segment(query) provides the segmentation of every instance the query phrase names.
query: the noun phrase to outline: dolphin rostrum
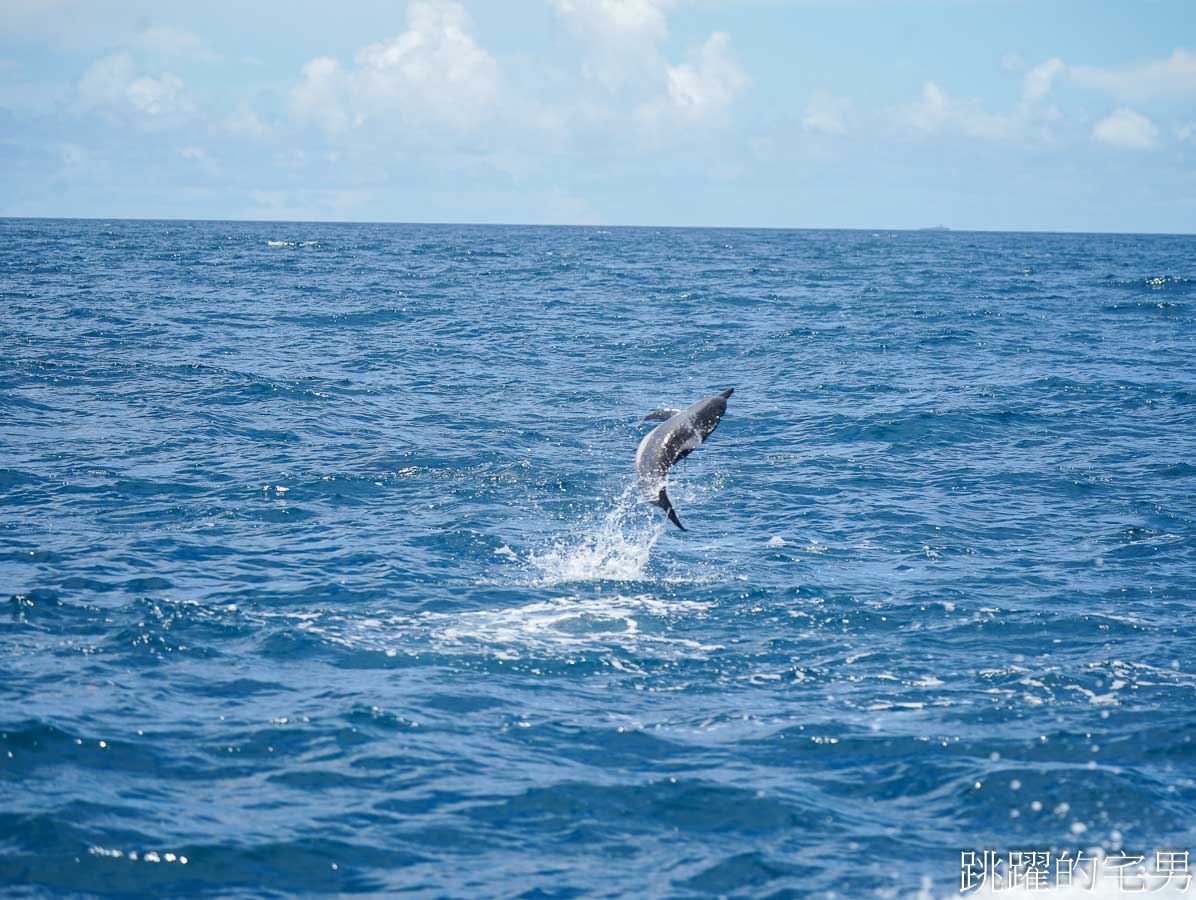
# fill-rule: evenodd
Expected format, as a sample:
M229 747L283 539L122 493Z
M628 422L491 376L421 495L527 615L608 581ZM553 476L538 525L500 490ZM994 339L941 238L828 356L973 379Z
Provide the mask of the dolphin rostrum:
M670 521L682 530L686 530L680 521L666 491L665 477L671 466L701 446L717 427L726 410L727 400L733 392L733 388L697 402L683 410L665 409L655 410L647 415L644 420L664 420L644 437L638 448L636 456L636 468L641 489L649 501L665 510Z

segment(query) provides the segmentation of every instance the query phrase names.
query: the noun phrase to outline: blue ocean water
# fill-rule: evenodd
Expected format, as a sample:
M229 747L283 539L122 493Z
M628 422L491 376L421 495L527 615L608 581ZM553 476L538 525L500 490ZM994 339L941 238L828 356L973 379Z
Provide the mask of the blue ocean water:
M0 220L0 667L0 884L9 895L247 896L410 891L421 896L891 896L958 892L961 850L1196 849L1196 463L1196 238L1152 236ZM648 409L687 404L729 386L736 389L718 432L671 476L683 534L634 494L632 460Z

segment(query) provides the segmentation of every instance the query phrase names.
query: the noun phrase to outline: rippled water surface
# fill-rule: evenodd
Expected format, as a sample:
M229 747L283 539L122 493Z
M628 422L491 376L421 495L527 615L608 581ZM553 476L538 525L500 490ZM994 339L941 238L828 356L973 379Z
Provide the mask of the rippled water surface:
M8 894L234 895L413 891L426 896L900 896L958 889L961 849L1196 848L1196 268L1192 237L0 220L0 666L0 880ZM684 534L634 494L632 460L647 410L688 403L729 386L736 390L720 428L671 478Z

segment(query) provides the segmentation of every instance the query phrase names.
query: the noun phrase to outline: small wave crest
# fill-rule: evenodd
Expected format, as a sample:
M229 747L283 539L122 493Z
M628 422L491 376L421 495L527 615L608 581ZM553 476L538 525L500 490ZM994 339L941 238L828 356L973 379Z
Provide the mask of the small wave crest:
M1117 287L1143 290L1148 291L1175 290L1186 290L1196 286L1196 281L1189 277L1174 275L1152 275L1143 277L1116 279L1109 279L1110 284Z

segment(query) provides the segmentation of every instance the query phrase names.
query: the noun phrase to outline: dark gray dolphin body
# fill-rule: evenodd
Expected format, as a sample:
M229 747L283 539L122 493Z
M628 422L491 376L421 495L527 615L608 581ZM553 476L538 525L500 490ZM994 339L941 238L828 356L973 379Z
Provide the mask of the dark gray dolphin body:
M715 430L726 410L727 400L735 389L727 389L721 393L701 400L683 410L656 410L644 418L665 420L642 439L636 454L636 468L641 489L649 501L665 510L670 521L685 531L666 492L666 474L672 465L700 447L706 438Z

